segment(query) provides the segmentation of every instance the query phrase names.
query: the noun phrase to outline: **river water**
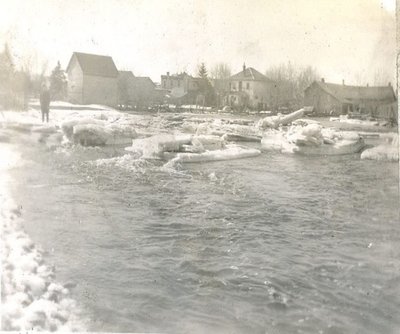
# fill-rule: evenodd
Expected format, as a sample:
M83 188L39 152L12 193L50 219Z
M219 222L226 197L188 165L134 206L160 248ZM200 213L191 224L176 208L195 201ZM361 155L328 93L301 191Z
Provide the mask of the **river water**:
M73 298L84 311L82 320L89 331L124 332L216 333L398 333L400 329L400 246L398 164L360 160L359 155L314 157L268 153L249 159L164 167L162 162L139 160L125 154L122 148L84 148L77 146L60 147L55 150L21 137L17 145L24 163L12 170L12 195L23 210L24 228L34 242L42 246L46 263L55 267L58 281L69 284Z

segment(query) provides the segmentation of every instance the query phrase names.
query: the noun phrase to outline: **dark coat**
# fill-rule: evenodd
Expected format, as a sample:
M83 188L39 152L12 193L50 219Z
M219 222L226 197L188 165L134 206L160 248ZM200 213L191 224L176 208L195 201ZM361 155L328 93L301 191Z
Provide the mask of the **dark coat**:
M42 111L47 111L49 110L50 100L50 92L47 90L43 90L40 94L40 103Z

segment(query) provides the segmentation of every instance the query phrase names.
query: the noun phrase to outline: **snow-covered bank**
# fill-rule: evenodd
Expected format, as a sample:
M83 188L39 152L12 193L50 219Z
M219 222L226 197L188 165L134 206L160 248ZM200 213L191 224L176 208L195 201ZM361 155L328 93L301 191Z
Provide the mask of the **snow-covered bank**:
M45 331L85 331L85 326L76 303L72 298L69 290L56 281L54 269L47 265L43 257L43 251L35 244L24 230L24 222L22 216L22 210L12 199L8 189L11 180L8 171L20 163L20 159L16 147L8 144L0 144L0 196L1 236L2 240L1 245L2 277L1 284L2 292L1 330L24 331L30 330Z
M393 134L391 135L386 135L386 143L377 146L366 150L361 154L361 159L369 160L386 161L396 162L399 161L399 138L398 134Z
M74 110L76 109L56 110L50 110L50 122L43 124L40 118L40 112L32 109L24 112L17 112L7 111L2 113L3 117L0 121L2 127L27 133L31 132L51 135L57 133L63 134L66 140L75 144L79 144L87 146L116 145L130 143L137 135L134 127L135 117L130 115L124 114L112 109L107 109L104 107L100 109Z
M380 120L382 121L372 120L363 120L359 119L351 118L350 119L348 115L342 115L338 117L332 117L331 116L330 121L335 122L345 123L353 125L368 127L373 126L371 127L382 126L386 126L388 123L388 121Z
M62 101L52 101L50 106L54 109L60 109L81 110L109 110L110 108L106 106L93 104L88 105L84 105L74 104L68 102ZM30 101L29 106L34 108L36 109L40 109L40 100L36 99Z

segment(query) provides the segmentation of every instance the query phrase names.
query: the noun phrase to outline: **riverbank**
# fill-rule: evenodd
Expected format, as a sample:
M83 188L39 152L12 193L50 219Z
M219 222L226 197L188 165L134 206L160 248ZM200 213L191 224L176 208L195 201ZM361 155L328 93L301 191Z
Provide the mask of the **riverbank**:
M0 143L0 206L2 245L1 255L2 275L2 317L1 329L21 331L29 330L42 331L83 331L85 327L79 313L77 304L71 297L69 289L57 282L55 270L45 261L44 250L39 246L35 244L25 230L24 209L12 195L12 189L16 182L10 174L13 169L23 167L24 163L19 150L19 145L15 139L16 134L10 138L11 143Z

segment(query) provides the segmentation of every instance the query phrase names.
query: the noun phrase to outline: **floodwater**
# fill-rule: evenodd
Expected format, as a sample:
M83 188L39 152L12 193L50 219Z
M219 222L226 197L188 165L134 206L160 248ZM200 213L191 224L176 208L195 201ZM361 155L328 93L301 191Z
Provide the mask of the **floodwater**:
M400 246L398 164L360 160L359 154L345 156L311 157L265 153L255 158L164 167L161 161L144 161L125 154L122 148L85 148L74 146L50 149L21 135L17 146L25 163L12 169L12 196L22 208L25 230L35 243L42 247L46 264L55 266L57 281L69 284L72 296L83 311L82 318L87 330L101 332L235 333L398 333L400 329Z

